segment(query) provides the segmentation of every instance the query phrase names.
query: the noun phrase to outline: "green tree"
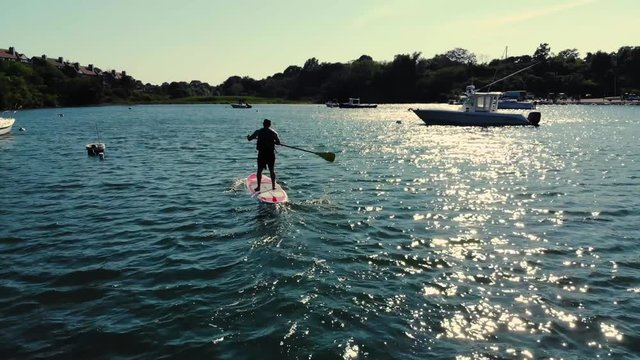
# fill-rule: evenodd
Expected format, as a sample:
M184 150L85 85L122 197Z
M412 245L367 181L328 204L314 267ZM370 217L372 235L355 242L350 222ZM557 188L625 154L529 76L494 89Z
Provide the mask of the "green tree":
M588 64L592 80L594 80L598 86L598 91L596 93L600 96L610 96L614 94L613 85L614 74L613 70L614 64L613 60L614 58L610 53L599 51L593 54L588 52L586 60Z
M575 49L567 49L560 51L557 55L558 58L565 62L575 62L579 60L579 52Z
M476 55L463 48L456 48L451 50L450 50L444 54L445 57L453 62L461 64L466 64L468 65L477 63Z
M619 49L616 54L616 68L619 81L619 87L622 93L627 92L631 92L635 93L640 92L640 47L634 47L626 46Z
M538 47L534 53L533 56L534 61L539 62L545 62L551 55L551 50L548 44L547 43L543 43L538 46Z

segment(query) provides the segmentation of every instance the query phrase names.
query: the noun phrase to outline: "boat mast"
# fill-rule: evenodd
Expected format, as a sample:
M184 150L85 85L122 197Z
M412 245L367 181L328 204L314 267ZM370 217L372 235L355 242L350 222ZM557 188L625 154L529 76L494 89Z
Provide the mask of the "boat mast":
M508 56L507 57L508 50L508 46L505 46L505 49L503 53L503 61L505 61L506 60ZM496 69L492 80L493 81L495 81L496 76L498 71L497 67ZM489 84L487 87L489 88L486 90L490 91L492 91L491 90L490 86L494 83L492 81L492 84Z

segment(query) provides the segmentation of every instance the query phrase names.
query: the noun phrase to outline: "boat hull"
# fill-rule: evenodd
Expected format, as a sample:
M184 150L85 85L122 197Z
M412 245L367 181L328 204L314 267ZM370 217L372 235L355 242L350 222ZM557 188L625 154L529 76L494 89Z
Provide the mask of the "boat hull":
M0 118L0 135L6 134L10 132L14 123L15 123L15 119L11 118Z
M246 104L232 104L230 105L234 108L243 108L247 109L252 108L252 105Z
M413 112L427 125L469 126L525 126L536 125L520 114L513 114L490 112L467 112L444 110L414 109Z

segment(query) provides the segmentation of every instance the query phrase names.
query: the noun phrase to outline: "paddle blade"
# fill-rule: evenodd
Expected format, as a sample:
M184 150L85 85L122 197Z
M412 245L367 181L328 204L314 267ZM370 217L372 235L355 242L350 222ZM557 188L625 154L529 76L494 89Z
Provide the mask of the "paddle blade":
M322 153L316 153L317 155L330 162L332 162L334 161L336 156L335 153L329 152L324 152Z

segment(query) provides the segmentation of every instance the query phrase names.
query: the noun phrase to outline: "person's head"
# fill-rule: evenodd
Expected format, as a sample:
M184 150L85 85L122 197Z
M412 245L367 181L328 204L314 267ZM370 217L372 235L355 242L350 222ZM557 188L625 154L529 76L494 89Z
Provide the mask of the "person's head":
M263 124L263 125L265 128L269 128L271 125L271 121L268 119L264 119Z

